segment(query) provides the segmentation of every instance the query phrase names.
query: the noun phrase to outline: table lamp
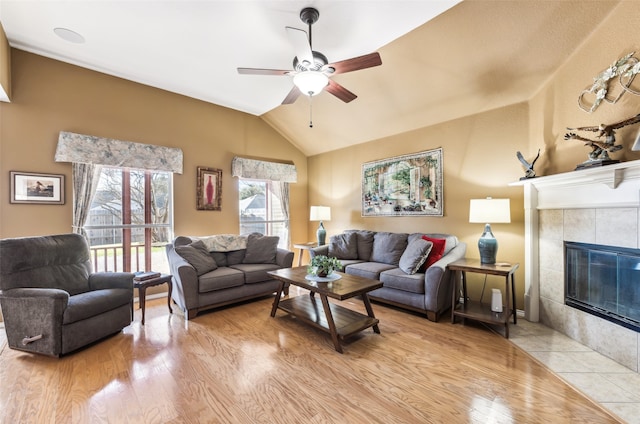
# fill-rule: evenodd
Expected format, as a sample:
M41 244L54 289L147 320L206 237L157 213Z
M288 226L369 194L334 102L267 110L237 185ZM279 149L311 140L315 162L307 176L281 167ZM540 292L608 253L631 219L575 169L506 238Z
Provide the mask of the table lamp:
M482 264L495 264L498 246L498 242L492 233L490 223L510 223L510 199L494 199L490 197L484 199L470 199L469 223L485 223L484 231L478 242L478 246L480 254L480 259Z
M310 211L310 221L320 221L320 223L317 232L317 236L318 246L324 245L326 240L326 232L323 223L324 220L329 221L331 220L331 211L330 207L326 206L311 206Z

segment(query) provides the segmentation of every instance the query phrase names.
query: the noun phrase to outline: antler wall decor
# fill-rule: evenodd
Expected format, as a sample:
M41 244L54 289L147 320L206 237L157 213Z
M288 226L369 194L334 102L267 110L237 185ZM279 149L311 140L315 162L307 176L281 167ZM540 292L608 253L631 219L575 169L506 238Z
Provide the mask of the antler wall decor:
M611 104L616 103L626 91L635 95L640 95L640 92L630 88L635 77L640 71L640 61L634 57L635 51L634 51L617 60L606 69L596 76L592 85L584 89L580 94L578 98L578 106L586 112L591 113L601 104L603 100ZM616 77L622 90L618 95L614 96L610 93L610 84ZM596 97L591 105L586 104L585 96L589 94Z

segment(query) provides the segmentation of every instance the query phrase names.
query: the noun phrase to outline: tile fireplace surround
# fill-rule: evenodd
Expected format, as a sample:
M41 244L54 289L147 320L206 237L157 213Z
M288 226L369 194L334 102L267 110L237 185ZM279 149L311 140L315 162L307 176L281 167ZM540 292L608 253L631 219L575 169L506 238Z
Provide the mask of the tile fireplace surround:
M525 319L534 322L541 322L636 372L640 370L640 333L571 307L564 305L564 241L570 241L640 249L640 160L633 161L526 180L511 184L523 186L525 215Z

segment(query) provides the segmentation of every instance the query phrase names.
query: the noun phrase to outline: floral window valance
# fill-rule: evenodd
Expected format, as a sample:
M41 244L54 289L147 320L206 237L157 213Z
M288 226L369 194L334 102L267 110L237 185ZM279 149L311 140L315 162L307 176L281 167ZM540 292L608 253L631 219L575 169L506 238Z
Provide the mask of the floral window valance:
M66 132L60 132L55 157L55 162L66 162L83 163L171 172L181 174L183 173L183 154L181 149L132 142Z
M267 180L293 183L297 182L297 171L295 165L291 164L249 159L238 157L234 157L232 161L232 176L241 178Z

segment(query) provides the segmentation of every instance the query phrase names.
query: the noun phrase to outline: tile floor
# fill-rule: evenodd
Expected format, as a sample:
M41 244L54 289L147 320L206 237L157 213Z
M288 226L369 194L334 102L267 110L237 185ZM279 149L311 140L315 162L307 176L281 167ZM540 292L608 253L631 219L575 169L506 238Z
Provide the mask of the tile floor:
M510 326L510 341L531 355L568 383L627 423L635 423L640 424L640 374L629 369L562 334L542 324L530 322L520 318L517 325Z

